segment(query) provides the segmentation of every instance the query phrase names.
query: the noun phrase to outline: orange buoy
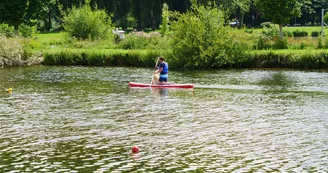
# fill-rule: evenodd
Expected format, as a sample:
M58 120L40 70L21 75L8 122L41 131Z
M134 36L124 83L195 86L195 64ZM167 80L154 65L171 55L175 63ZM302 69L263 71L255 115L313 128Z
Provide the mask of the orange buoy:
M7 91L7 92L11 94L12 92L12 88L8 88Z

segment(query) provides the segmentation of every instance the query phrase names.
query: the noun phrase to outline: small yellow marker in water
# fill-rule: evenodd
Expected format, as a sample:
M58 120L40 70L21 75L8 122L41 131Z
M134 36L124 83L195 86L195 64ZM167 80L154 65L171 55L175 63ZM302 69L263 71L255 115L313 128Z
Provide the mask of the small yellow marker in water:
M12 88L8 88L7 91L7 92L11 94L12 92Z

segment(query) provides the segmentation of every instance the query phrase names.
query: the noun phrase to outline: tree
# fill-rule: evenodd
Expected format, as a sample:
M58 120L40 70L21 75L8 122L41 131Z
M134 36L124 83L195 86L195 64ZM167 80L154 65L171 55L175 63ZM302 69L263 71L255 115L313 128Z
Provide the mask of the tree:
M265 18L266 18L274 23L279 24L280 36L281 37L283 37L282 27L284 23L285 24L289 23L290 18L298 16L302 15L301 14L301 3L297 0L274 0L276 1L268 0L255 0L255 2L256 6L260 9Z
M8 0L1 0L0 3L0 22L8 23L9 24L15 27L16 33L18 33L19 26L23 23L30 24L33 20L40 19L42 15L42 11L46 4L47 4L52 0L14 0L16 1Z
M58 1L54 0L43 0L42 8L41 8L39 16L39 20L43 21L43 24L45 25L42 26L44 30L49 31L53 28L52 27L53 20L55 20L59 21L60 19L60 12L59 5Z
M241 11L240 20L240 26L243 26L244 17L245 13L249 12L249 11L251 4L251 0L234 0L233 2L238 9L239 7L240 13Z
M80 39L92 39L92 40L101 38L105 38L110 35L112 27L111 26L111 20L110 18L104 10L92 9L90 5L90 0L84 0L87 2L80 8L76 8L75 6L64 15L64 28L68 33L71 36Z
M7 23L10 25L14 26L15 29L18 34L18 29L20 24L22 23L24 19L23 17L26 15L28 6L28 1L26 0L18 0L14 1L10 0L1 0L0 3L0 22Z
M324 21L328 26L328 11L327 13L325 13L324 17Z
M165 3L163 4L162 13L162 24L158 27L160 28L160 32L162 35L166 35L169 31L169 16L170 14L168 8L169 10L169 6Z
M241 44L238 38L229 31L230 28L224 26L224 21L223 14L217 7L210 5L199 5L193 0L191 9L184 13L174 13L174 19L171 23L172 37L171 44L173 52L173 56L172 58L176 64L170 64L182 68L214 68L228 66L235 63L243 61L244 53L247 49L247 45Z
M117 24L123 28L125 30L126 30L128 26L127 27L128 20L127 22L128 15L131 10L130 11L131 1L129 0L123 0L125 1L119 0L113 0L115 8L114 18L117 22Z

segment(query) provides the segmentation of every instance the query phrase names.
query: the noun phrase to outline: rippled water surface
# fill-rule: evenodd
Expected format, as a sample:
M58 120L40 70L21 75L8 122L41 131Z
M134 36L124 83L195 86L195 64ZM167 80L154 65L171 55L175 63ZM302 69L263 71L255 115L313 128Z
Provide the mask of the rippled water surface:
M0 172L326 172L328 168L328 73L316 71L246 70L191 71L171 71L170 79L176 83L195 83L195 89L133 89L128 87L128 81L150 83L152 69L134 68L40 67L0 69ZM140 153L132 155L131 148L134 144L140 147ZM14 88L12 95L5 92L8 87Z

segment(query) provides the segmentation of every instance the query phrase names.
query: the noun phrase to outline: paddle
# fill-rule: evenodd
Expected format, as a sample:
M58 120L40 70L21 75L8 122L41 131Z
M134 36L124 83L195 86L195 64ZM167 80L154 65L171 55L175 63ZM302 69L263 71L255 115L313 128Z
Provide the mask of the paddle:
M151 87L153 79L154 79L154 74L152 74L152 78L150 83L150 87ZM159 56L156 62L155 67L157 67L159 59Z

